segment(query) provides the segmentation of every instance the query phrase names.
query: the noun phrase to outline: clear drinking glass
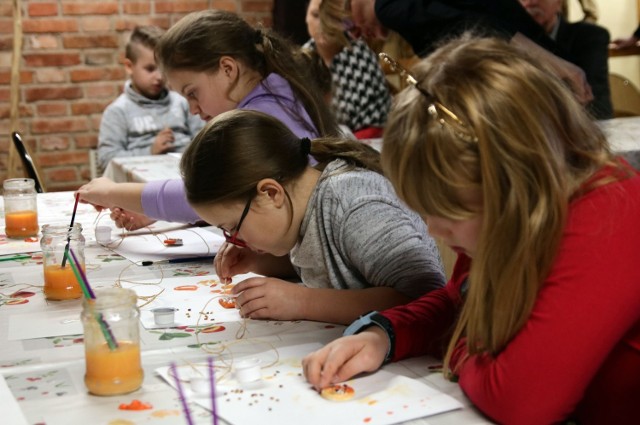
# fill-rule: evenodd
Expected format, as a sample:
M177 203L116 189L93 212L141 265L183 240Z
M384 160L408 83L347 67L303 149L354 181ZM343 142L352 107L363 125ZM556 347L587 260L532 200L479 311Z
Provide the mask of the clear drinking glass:
M35 189L35 183L33 179L25 178L14 178L3 181L3 190L5 217L5 232L7 237L20 239L30 237L37 236L39 232L37 210L37 193Z
M137 298L135 292L129 289L117 288L110 288L96 291L94 300L84 298L81 317L84 329L84 337L86 368L85 384L90 393L103 396L124 394L137 390L141 386L143 379L143 371L141 365L139 335L139 311L137 307Z
M82 225L76 222L72 228L67 225L55 225L47 224L42 227L42 237L40 243L43 254L44 280L44 296L50 300L59 300L76 299L82 297L82 292L72 268L65 259L65 249L72 249L83 270L85 269L85 257L84 253L85 239L82 233Z

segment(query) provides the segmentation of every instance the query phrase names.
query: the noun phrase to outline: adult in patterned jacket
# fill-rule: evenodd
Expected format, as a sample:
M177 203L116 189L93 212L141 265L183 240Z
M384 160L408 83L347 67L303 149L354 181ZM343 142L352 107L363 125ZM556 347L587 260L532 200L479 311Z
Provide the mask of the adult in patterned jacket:
M360 139L381 137L382 133L391 104L391 95L388 89L385 77L380 66L376 55L362 39L351 37L347 30L347 14L345 13L343 0L311 0L308 6L306 20L308 31L312 38L304 46L316 51L330 70L332 77L333 89L331 105L339 123L345 125Z

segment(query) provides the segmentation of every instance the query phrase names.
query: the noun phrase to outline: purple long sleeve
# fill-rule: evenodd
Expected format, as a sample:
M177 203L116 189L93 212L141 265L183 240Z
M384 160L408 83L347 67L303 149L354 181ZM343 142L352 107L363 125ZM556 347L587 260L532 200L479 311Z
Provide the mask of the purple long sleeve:
M186 199L185 189L183 181L179 179L169 180L152 181L145 184L141 197L144 214L152 218L175 222L195 223L201 219L190 206Z

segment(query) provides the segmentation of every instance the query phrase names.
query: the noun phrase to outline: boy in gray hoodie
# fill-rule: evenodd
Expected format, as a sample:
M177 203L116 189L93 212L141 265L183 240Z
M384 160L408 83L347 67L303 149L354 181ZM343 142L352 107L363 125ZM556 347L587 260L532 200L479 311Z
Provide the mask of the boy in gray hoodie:
M161 73L155 62L154 49L162 34L162 29L152 26L142 26L134 28L126 48L124 64L128 77L123 93L105 109L101 121L97 154L99 167L103 170L112 158L117 157L164 154L170 152L182 152L191 140L203 126L204 122L196 115L190 115L187 101L180 95L167 89Z

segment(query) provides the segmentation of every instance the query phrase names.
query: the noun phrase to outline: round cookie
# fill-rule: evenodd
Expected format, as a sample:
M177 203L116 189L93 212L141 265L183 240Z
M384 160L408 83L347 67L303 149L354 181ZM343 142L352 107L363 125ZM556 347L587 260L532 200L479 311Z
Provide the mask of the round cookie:
M337 385L332 385L321 390L321 396L326 399L334 401L346 401L351 399L355 394L354 389L346 384L335 384Z

